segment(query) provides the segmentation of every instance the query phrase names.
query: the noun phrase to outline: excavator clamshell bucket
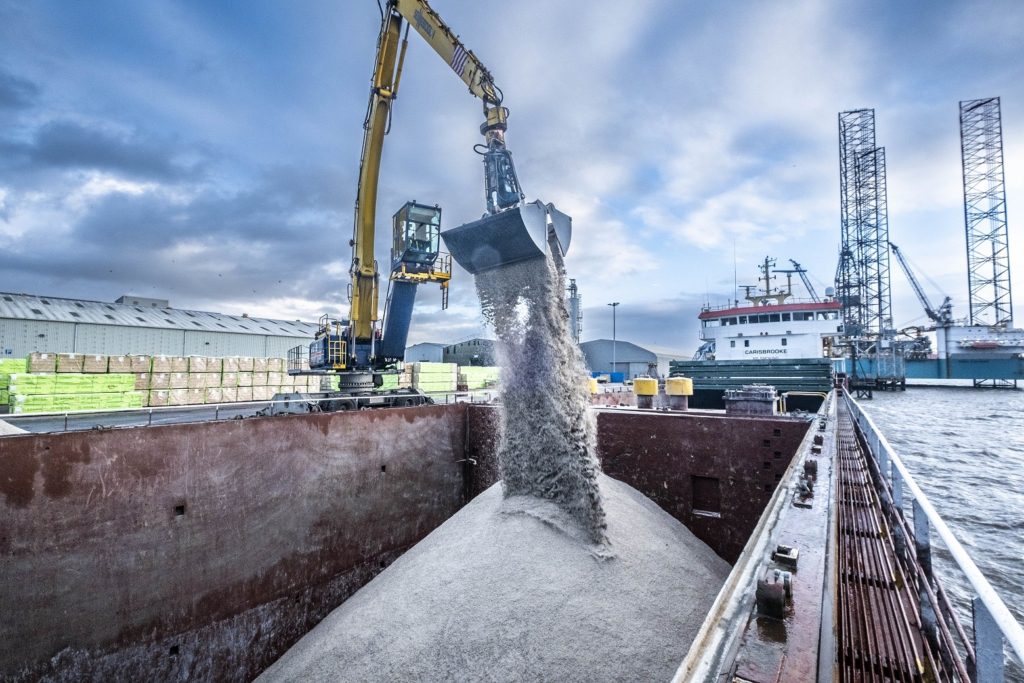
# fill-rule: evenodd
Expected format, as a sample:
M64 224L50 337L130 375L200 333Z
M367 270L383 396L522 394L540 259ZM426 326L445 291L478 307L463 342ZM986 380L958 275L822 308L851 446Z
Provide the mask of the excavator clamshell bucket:
M571 221L570 217L537 200L463 225L441 233L447 248L457 263L473 275L495 268L545 256L546 251L549 216L562 252L566 251L571 234Z

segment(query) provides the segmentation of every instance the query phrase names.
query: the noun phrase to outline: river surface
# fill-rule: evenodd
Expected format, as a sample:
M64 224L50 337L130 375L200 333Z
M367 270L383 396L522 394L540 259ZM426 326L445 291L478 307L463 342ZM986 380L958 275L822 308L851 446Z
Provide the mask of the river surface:
M967 388L909 387L906 392L875 393L873 400L860 401L904 461L916 481L1019 622L1024 623L1024 391L982 390ZM971 589L944 547L935 547L935 569L963 618L970 614ZM1021 667L1015 663L1007 668L1008 680L1024 680Z

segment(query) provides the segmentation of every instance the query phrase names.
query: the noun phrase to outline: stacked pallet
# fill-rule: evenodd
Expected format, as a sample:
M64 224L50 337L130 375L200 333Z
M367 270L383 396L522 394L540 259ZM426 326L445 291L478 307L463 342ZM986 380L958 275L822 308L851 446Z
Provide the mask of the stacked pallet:
M0 398L15 413L111 409L150 406L176 406L269 400L277 393L316 391L321 387L319 377L287 375L285 359L279 358L217 358L198 356L121 356L33 353L26 359L0 359Z
M412 366L412 387L426 393L449 393L457 390L458 366L450 363L415 362Z
M22 359L5 358L0 360L0 405L7 405L9 402L9 382L11 374L22 373L27 373L27 359Z
M460 389L471 390L482 389L494 386L498 383L500 376L500 368L495 366L460 366L458 370L458 382Z
M281 358L262 358L242 357L212 358L196 356L180 358L158 356L153 358L152 371L149 377L149 406L169 406L226 403L270 400L278 393L317 391L320 385L318 377L289 375L286 371L286 361ZM186 367L183 372L174 372L177 367Z
M9 376L8 405L10 413L51 412L115 409L143 407L146 393L134 390L134 375L129 373L103 374L65 373L46 374L14 373Z

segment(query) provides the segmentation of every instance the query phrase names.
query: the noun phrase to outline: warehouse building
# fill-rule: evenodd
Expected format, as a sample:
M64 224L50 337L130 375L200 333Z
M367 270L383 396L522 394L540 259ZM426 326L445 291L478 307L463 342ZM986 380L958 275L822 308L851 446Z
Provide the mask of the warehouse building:
M445 347L443 353L443 362L456 364L460 366L498 366L495 350L495 341L490 339L475 338L453 344Z
M26 357L30 352L124 355L130 354L223 357L286 357L288 349L311 342L317 329L317 324L295 321L285 321L171 308L168 300L124 296L111 303L0 292L0 357Z
M404 356L404 362L408 363L419 362L433 362L438 363L443 362L444 344L425 342L413 345L406 348Z
M629 379L644 376L656 376L658 368L658 356L653 352L632 343L620 340L600 339L581 343L580 348L584 355L588 368L593 372L621 372Z

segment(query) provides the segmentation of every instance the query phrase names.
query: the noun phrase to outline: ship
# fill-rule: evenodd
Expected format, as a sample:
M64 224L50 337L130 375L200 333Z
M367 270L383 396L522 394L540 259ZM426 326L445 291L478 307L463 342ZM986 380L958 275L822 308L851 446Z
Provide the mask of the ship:
M0 603L13 606L0 621L0 678L7 680L86 680L249 681L260 674L325 617L500 478L494 445L500 423L496 406L464 403L373 410L212 420L196 415L192 422L70 431L55 423L41 431L0 436L0 513L5 522L0 544ZM938 514L890 444L854 398L837 385L813 415L775 415L770 397L762 414L654 408L594 408L603 472L639 491L686 527L732 567L692 641L666 653L665 681L1003 681L1003 670L1024 654L1024 632ZM969 580L966 606L946 590L933 566L930 539L942 542L951 567ZM463 680L515 679L515 669L479 671L467 656ZM580 680L600 680L585 656L575 660ZM629 615L636 629L648 628L642 612ZM39 429L24 416L11 416L12 424Z
M820 298L807 276L807 271L794 261L794 269L775 269L776 260L767 256L758 267L760 274L757 286L744 286L744 300L735 299L727 305L714 307L707 303L698 314L700 346L692 360L670 362L670 375L692 378L695 390L690 404L696 408L722 408L724 393L753 383L773 386L781 399L785 399L789 408L816 410L833 383L835 340L843 331L842 307L830 286ZM806 298L798 298L794 293L793 274L799 275L807 294ZM784 287L773 287L779 273L787 275Z

